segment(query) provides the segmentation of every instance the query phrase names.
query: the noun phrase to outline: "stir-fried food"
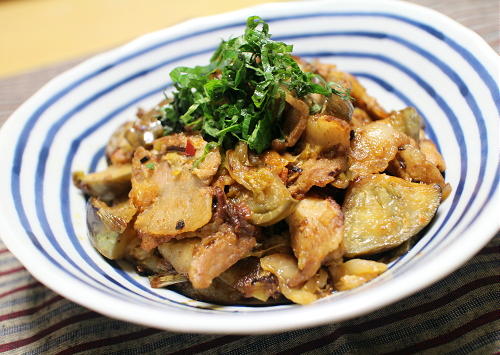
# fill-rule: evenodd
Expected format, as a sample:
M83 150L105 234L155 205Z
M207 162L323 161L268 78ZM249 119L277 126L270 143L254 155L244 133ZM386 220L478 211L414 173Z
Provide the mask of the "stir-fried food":
M241 36L222 42L207 66L177 68L170 73L174 86L174 92L150 111L139 110L137 118L118 127L106 146L107 169L94 173L74 172L74 184L88 196L87 221L92 243L104 257L114 260L122 259L130 261L142 275L148 276L153 288L166 287L197 299L226 304L274 304L287 300L304 305L334 293L355 288L375 278L387 270L388 253L407 246L433 218L440 204L452 191L444 179L445 163L436 146L424 133L423 120L414 108L388 112L372 97L355 77L338 69L335 65L315 61L309 62L291 55L292 46L271 40L267 24L257 17L248 18L246 32Z

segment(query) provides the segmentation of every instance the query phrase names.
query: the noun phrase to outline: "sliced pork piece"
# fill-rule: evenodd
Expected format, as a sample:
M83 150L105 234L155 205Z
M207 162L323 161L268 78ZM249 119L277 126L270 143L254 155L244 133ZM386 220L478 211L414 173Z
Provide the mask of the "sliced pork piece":
M303 283L316 274L322 263L328 260L328 256L335 253L342 255L343 248L342 244L344 231L343 214L339 205L331 198L307 197L300 201L295 210L287 219L289 226L292 246L294 253L298 260L299 273L289 280L289 287L295 287Z
M269 298L274 298L279 295L277 278L268 271L264 271L261 267L259 258L254 257L250 257L241 260L229 269L220 275L220 279L224 282L240 292L244 297L248 298L252 297L264 302L268 301Z
M391 125L380 121L376 121L355 130L354 133L354 138L351 142L351 150L349 156L349 176L351 180L374 173L383 172L387 167L390 161L394 159L398 151L398 148L410 143L409 137L393 128Z
M255 238L246 236L238 237L229 225L225 224L220 227L218 232L211 236L202 239L193 252L193 257L188 274L191 282L194 288L205 288L209 286L214 278L218 276L238 261L248 255L256 243Z
M194 251L200 243L201 239L199 238L187 238L189 239L176 240L172 240L168 242L160 244L158 248L159 253L172 265L176 272L182 275L187 275L189 271L193 258Z
M446 199L451 191L451 187L445 182L444 178L438 168L434 164L427 160L425 154L413 145L408 144L401 147L398 151L394 161L392 161L388 169L391 173L408 181L419 182L432 185L436 184L440 186L442 194L442 200Z
M295 199L302 199L313 186L323 187L330 183L334 182L338 174L346 170L347 164L345 157L337 157L339 158L327 159L328 158L310 159L306 160L297 164L293 168L298 172L297 177L288 187L289 191Z
M256 243L255 238L248 236L238 237L227 223L220 226L219 231L205 238L192 238L180 240L173 240L158 246L158 250L162 255L175 269L180 274L187 275L194 288L208 288L214 279L228 269L239 260L248 255Z
M293 171L289 176L287 182L289 190L294 198L301 199L314 186L323 187L335 181L338 175L347 170L347 156L350 144L350 125L346 122L335 117L321 114L319 115L310 116L307 125L306 130L300 143L302 150L293 162L289 168Z
M293 287L289 286L291 280L295 279L300 272L294 257L290 255L277 253L260 258L260 262L262 269L271 273L277 277L279 285L279 291L288 299L297 304L308 304L313 302L320 298L325 296L331 292L327 283L328 273L322 269L305 283L300 287Z
M429 139L421 139L419 143L419 147L421 152L425 155L426 160L430 162L438 168L440 172L444 172L446 169L446 165L444 160L442 156L439 152L435 144Z
M225 271L241 259L248 256L256 243L256 238L260 229L248 223L245 211L234 205L226 199L222 190L216 188L217 206L211 222L194 232L184 234L183 237L187 239L169 241L158 246L160 253L171 263L178 273L187 275L194 288L204 288L209 287L213 279Z
M179 234L197 230L209 222L212 214L212 194L210 189L187 168L173 169L167 161L148 161L152 168L143 166L139 158L134 158L134 176L132 180L132 187L131 196L134 201L142 201L137 204L141 211L137 218L134 226L140 236L161 237L174 237ZM146 199L140 197L147 196L147 200L152 203L145 206ZM139 182L137 176L144 180ZM141 153L138 148L137 154Z

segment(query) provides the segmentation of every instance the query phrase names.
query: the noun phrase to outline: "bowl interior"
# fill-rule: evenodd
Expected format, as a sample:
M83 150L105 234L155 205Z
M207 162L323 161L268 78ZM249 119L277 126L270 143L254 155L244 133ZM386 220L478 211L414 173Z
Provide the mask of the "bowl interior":
M3 172L6 182L0 190L7 200L1 207L1 222L4 241L36 277L56 291L77 302L111 316L166 329L203 332L271 332L348 318L376 308L416 291L450 272L487 242L491 228L478 223L486 218L497 187L498 151L498 83L494 65L497 58L477 37L450 20L429 10L403 3L388 1L333 1L267 5L213 17L195 20L141 38L123 47L90 60L50 83L18 110L2 131L1 145L13 170ZM391 263L389 272L358 289L333 295L307 307L287 305L263 307L217 306L195 301L169 290L150 288L147 279L138 276L128 265L105 261L92 247L87 237L84 199L71 182L71 172L77 170L92 171L104 167L103 148L109 136L120 123L133 118L138 107L149 108L161 100L164 92L170 90L169 71L178 66L189 66L206 63L221 39L238 35L243 32L246 16L259 15L269 22L273 38L293 44L295 55L337 64L340 69L355 74L388 111L414 106L425 119L427 133L438 145L447 163L446 179L453 187L453 193L441 206L436 217L412 250Z

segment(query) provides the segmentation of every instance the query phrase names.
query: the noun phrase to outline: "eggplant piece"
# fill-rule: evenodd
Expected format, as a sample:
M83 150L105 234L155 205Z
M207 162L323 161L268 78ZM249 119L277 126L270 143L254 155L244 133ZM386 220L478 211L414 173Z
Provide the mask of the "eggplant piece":
M284 112L283 112L281 128L285 139L274 139L272 142L273 149L277 151L282 151L289 147L291 147L295 145L305 130L309 114L309 106L303 101L296 98L288 92L285 97L286 105Z
M99 200L106 202L110 202L116 199L126 196L131 188L131 180L132 168L130 164L123 165L112 165L102 171L94 173L88 174L78 171L73 174L73 179L74 185L88 195L99 198Z
M391 113L389 117L381 121L389 124L395 129L413 139L417 144L419 141L420 129L421 129L423 122L421 117L413 107L407 107L405 109Z
M87 202L87 222L90 240L94 246L102 255L111 260L120 259L125 256L127 246L135 237L135 231L131 228L130 223L135 214L136 210L128 200L111 207L108 206L103 202L93 198Z
M153 288L161 288L169 286L180 283L187 282L188 280L185 276L178 274L173 273L175 274L160 275L156 275L148 277L148 278L150 282L150 286Z
M343 207L345 227L344 239L345 253L346 257L374 254L396 247L415 235L431 221L440 203L441 197L441 188L437 185L429 185L414 183L395 177L382 174L374 174L352 183L346 195Z
M333 94L327 98L324 104L322 113L328 115L334 116L345 121L350 122L351 120L354 109L353 103L349 100L346 100L337 95Z
M280 178L269 169L265 167L252 166L249 161L248 156L248 146L244 143L240 142L234 149L226 152L227 162L227 169L232 178L247 190L241 193L238 197L239 202L246 204L251 212L249 219L252 224L260 226L268 226L276 223L285 218L292 212L297 202L292 196Z
M220 278L216 278L208 288L198 289L193 288L189 282L179 283L169 286L170 289L180 293L187 297L200 301L214 303L206 308L215 308L219 305L242 305L265 306L289 303L284 297L270 298L267 302L263 302L255 298L246 298L239 292L224 282Z

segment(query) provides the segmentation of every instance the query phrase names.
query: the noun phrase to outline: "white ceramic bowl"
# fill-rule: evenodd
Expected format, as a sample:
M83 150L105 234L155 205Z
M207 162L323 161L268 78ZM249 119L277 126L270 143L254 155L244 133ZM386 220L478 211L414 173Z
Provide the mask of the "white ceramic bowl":
M122 47L95 57L54 79L19 108L2 128L0 142L3 169L0 173L0 232L6 245L37 279L66 298L111 317L163 329L187 332L220 333L257 333L276 332L348 319L374 310L416 292L452 272L483 247L498 228L498 204L493 203L498 189L499 95L498 57L480 37L439 13L418 6L396 1L346 0L270 4L211 17L196 19L140 38ZM358 289L334 295L308 306L291 305L266 307L213 307L164 289L151 289L147 281L125 266L107 262L92 248L87 237L83 198L72 185L70 175L73 170L92 170L104 166L103 147L111 132L122 122L131 118L138 106L147 108L158 102L169 83L169 71L178 65L204 64L221 39L242 33L246 17L257 14L269 21L274 38L294 44L296 53L302 56L337 63L341 69L356 74L371 92L387 109L398 109L408 105L415 106L427 121L427 133L438 143L448 165L446 179L453 187L453 192L443 205L425 235L411 251L391 264L391 269L380 277Z

